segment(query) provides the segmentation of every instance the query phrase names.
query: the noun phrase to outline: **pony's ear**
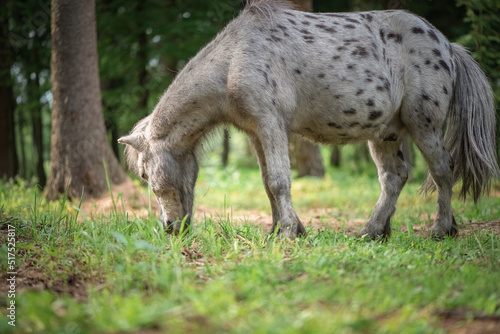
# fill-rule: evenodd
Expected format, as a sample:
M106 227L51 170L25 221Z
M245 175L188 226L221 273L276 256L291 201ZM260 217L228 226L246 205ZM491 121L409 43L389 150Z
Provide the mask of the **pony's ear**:
M124 136L118 139L118 143L129 145L139 152L140 152L144 151L145 143L145 139L143 135L141 134L129 134L131 135Z

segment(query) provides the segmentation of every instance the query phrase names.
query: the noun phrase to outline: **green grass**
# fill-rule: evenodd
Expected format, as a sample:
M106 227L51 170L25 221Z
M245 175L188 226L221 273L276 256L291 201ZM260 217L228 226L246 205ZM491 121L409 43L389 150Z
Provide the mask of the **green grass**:
M229 221L223 211L252 209L268 213L269 205L257 170L251 168L220 170L209 165L202 170L196 191L196 205L220 209L221 215L198 220L183 238L165 234L156 218L127 216L116 210L107 216L77 219L79 204L61 201L48 203L36 188L22 182L0 184L1 222L16 225L18 278L24 275L24 285L16 293L16 333L104 333L131 332L148 329L160 333L410 333L444 332L436 312L457 309L472 315L500 315L500 238L487 230L456 239L438 242L400 231L402 226L430 225L429 215L435 211L435 197L425 199L417 195L418 184L409 183L403 190L393 222L393 234L387 243L369 242L327 229L308 228L308 236L291 241L270 237L262 228L251 223ZM304 179L294 180L293 191L294 203L298 210L333 207L335 219L367 218L377 199L380 185L369 168L359 176L354 176L346 169L330 169L325 180ZM476 205L454 201L453 205L459 224L499 218L500 198L485 198ZM6 242L2 242L0 264L2 275L7 272ZM14 332L14 328L8 325L3 306L0 333ZM5 306L6 295L3 291L0 300Z

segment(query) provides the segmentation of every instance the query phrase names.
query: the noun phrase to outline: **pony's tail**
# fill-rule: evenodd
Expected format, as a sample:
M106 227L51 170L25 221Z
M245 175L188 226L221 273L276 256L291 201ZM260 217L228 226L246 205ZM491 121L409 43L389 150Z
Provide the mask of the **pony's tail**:
M462 178L462 186L459 196L463 201L469 193L476 203L481 195L488 192L491 185L491 178L500 177L500 171L497 162L496 113L493 94L487 78L477 63L466 49L457 44L452 44L454 53L454 62L456 70L456 79L448 117L445 139L445 144L451 155L454 163L453 176L453 184Z

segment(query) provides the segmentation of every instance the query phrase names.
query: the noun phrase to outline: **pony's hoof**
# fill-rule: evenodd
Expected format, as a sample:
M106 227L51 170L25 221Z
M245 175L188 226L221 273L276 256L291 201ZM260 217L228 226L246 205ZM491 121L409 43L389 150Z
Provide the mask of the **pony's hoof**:
M375 229L366 226L359 232L357 236L360 238L364 238L366 240L381 240L385 241L390 237L391 233L391 228L389 220L384 226L383 230Z
M448 237L455 238L458 234L458 227L457 225L454 217L452 217L452 223L451 227L447 229L443 229L440 224L436 223L432 226L431 231L431 237L436 240L442 240L446 237Z

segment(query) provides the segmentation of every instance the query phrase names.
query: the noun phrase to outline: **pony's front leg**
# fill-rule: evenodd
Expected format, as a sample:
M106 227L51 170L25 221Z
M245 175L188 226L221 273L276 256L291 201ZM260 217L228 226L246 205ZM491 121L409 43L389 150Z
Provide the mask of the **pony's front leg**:
M365 236L371 239L378 237L386 238L390 236L391 231L390 220L396 209L396 204L401 191L408 177L408 172L400 146L400 141L392 142L370 141L369 144L371 155L377 167L381 186L381 193L374 210L368 221L359 234L360 237Z
M278 234L292 239L298 236L306 234L305 228L300 221L292 205L291 194L290 163L288 145L288 132L281 130L286 128L278 122L276 124L268 123L259 127L258 140L261 144L262 152L263 157L259 157L262 173L264 183L273 208L273 232L279 227Z

